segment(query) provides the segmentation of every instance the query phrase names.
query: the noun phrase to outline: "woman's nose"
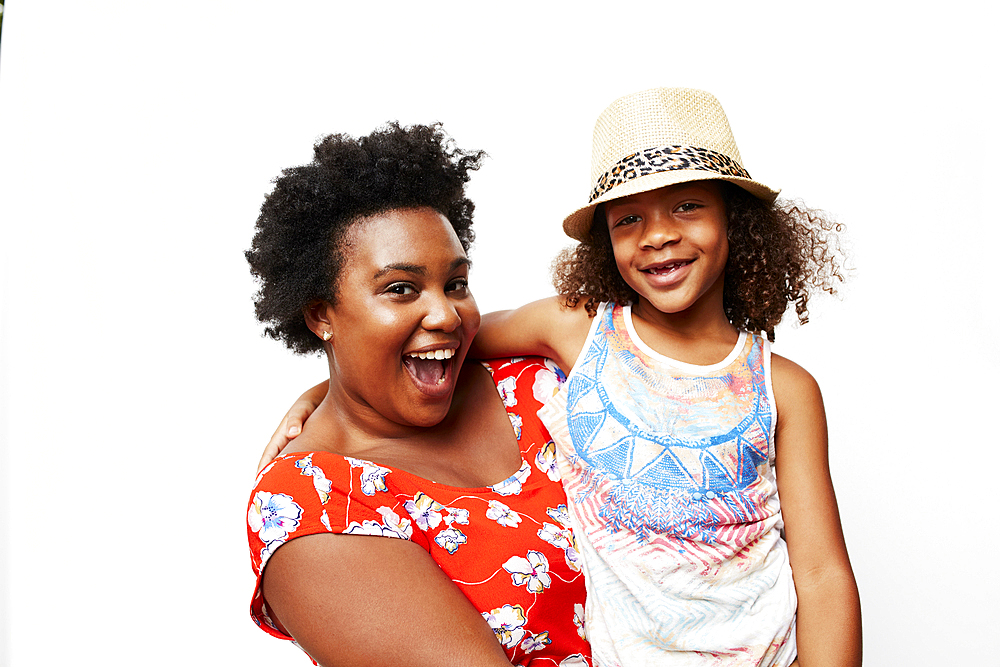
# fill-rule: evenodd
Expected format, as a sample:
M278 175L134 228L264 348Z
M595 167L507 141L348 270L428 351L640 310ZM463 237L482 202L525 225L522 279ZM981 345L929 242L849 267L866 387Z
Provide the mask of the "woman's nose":
M424 328L428 330L439 330L447 332L453 331L461 325L462 320L452 300L445 294L429 297L428 309L422 323Z

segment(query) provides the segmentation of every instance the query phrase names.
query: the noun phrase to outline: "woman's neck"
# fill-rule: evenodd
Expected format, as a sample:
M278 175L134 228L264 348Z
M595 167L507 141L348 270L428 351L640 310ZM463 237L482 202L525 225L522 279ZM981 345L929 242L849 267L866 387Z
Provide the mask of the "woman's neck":
M476 361L463 365L447 416L437 424L425 427L398 424L377 413L369 406L361 406L335 391L330 392L305 423L302 434L293 440L286 452L321 451L367 460L406 471L424 478L459 487L483 487L504 480L516 471L520 464L519 449L500 397L487 371Z

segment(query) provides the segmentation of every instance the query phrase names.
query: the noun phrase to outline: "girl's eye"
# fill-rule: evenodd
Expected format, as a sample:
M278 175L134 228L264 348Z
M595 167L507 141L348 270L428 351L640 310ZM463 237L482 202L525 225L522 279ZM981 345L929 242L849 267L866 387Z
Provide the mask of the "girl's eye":
M640 216L636 215L629 215L621 218L613 225L616 227L626 225L633 224L641 220Z
M683 212L691 212L701 207L699 205L691 202L687 202L682 204L678 207L678 211Z
M412 284L406 283L393 283L386 288L385 292L400 295L408 295L416 293L416 289Z

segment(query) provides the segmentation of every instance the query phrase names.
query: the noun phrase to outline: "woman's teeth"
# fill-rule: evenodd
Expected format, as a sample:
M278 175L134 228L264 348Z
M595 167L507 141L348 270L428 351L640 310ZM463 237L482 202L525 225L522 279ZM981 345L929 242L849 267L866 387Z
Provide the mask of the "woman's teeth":
M455 352L454 349L441 349L427 352L411 353L406 356L413 357L411 358L445 360L452 358Z

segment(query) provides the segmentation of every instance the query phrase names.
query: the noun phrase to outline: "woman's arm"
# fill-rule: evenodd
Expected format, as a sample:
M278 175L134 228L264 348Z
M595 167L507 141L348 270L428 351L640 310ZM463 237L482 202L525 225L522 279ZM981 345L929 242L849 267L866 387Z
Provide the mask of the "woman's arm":
M776 470L785 532L798 602L797 621L798 656L803 667L861 665L862 643L860 599L847 552L829 468L826 418L819 386L810 374L794 363L777 355L772 355L772 378L778 413L776 436Z
M316 534L291 540L277 549L264 569L263 588L271 618L322 666L342 665L464 667L509 667L509 663L491 628L463 594L419 545L402 539L360 535Z
M483 316L480 329L471 347L470 357L485 359L513 356L539 355L552 359L566 374L570 372L585 342L592 321L584 306L586 299L582 298L574 308L564 305L562 297L551 297L530 303L517 309L490 313Z

